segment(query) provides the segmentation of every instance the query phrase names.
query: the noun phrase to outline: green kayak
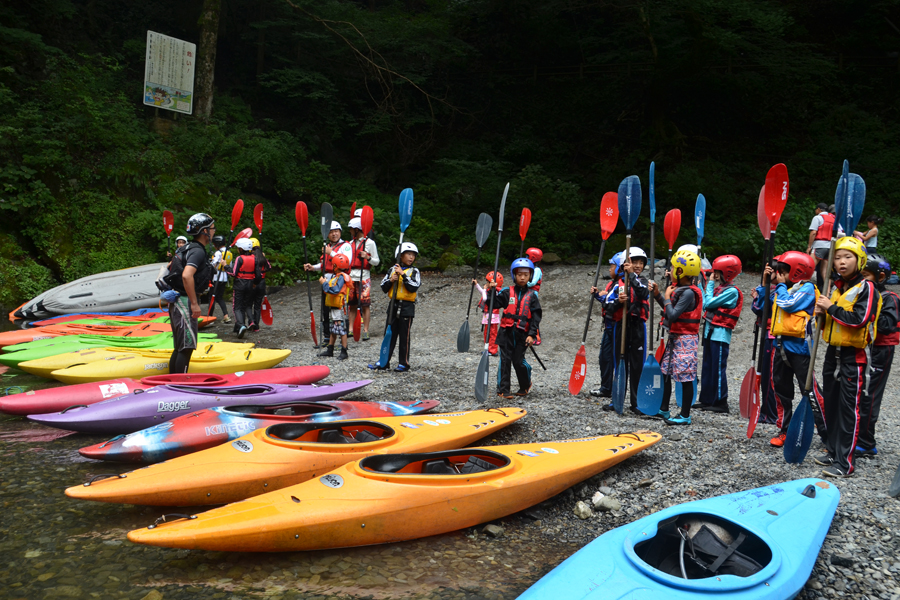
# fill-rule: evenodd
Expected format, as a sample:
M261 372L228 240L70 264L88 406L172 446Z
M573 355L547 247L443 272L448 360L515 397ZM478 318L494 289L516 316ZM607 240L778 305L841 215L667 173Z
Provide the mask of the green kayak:
M33 341L2 348L6 352L0 355L0 364L12 367L16 367L21 362L39 359L64 353L78 351L96 347L116 347L134 349L165 349L173 346L171 333L167 332L145 337L131 338L116 336L90 335L84 334L58 337ZM199 333L199 340L202 344L222 341L214 334Z

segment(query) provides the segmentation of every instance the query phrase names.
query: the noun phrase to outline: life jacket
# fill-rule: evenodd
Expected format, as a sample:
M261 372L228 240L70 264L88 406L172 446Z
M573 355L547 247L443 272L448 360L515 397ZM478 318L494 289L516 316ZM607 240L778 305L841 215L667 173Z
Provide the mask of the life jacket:
M702 293L698 287L692 284L688 286L679 286L672 294L671 301L673 305L677 303L678 299L688 288L694 292L696 300L696 305L692 310L682 313L674 322L669 324L669 329L670 333L681 335L695 335L699 334L699 330L702 312Z
M775 300L772 305L772 314L770 322L771 325L770 330L773 337L784 336L802 338L806 336L807 325L812 315L807 311L799 311L792 313L782 309L777 306L777 292ZM793 285L788 291L790 295L794 294L804 285L810 282L801 282ZM818 288L811 284L815 291L815 300L818 301L820 294Z
M826 313L825 324L823 331L823 339L832 346L863 348L870 344L877 336L877 322L880 315L882 304L880 293L877 297L877 303L874 317L869 323L859 327L848 327L836 322L830 314ZM866 285L871 286L871 292L873 296L877 293L872 283L866 280L862 280L842 292L837 288L832 292L831 301L839 307L848 311L852 311L859 294Z
M186 266L186 256L189 248L194 247L200 248L206 257L206 252L205 247L198 242L192 241L177 249L169 266L169 274L163 278L168 285L183 295L186 294L182 278L183 271ZM208 287L215 273L215 272L209 260L204 259L197 268L193 276L194 282L194 289L198 295Z
M410 291L403 285L401 285L402 277L398 277L398 279L391 291L392 296L396 293L396 299L401 301L416 302L417 291ZM410 267L410 268L403 270L402 273L408 276L414 267Z
M900 326L895 326L892 331L883 329L878 330L874 343L877 346L887 346L900 344ZM893 303L895 314L900 314L900 297L894 291L882 291L881 294L883 303Z
M733 288L738 292L738 302L734 308L717 307L709 310L704 313L704 318L714 326L718 326L733 330L741 313L743 305L743 295L739 288L732 285L725 285L714 288L713 296L716 297L728 289Z
M323 254L320 258L320 261L322 269L322 273L329 273L333 271L332 258L330 254L323 252ZM334 253L338 253L343 245L348 244L348 242L344 241L340 241L334 245L332 250Z
M256 260L252 254L246 254L239 257L241 260L241 264L236 268L235 277L242 280L252 280L257 277Z
M366 243L369 238L363 238L360 240L355 240L351 243L352 251L353 249L351 264L351 269L368 270L370 269L370 261L359 256L359 251L365 251Z
M527 332L532 318L531 305L537 294L533 289L526 288L519 299L516 287L510 288L509 299L509 303L504 309L503 315L500 322L501 327L510 327L515 326Z
M336 286L338 278L343 279L343 284L339 292L336 294L328 292L325 295L325 303L327 307L334 308L342 308L347 302L349 297L350 287L348 284L349 280L349 276L345 273L337 273L330 276L327 282L330 287Z
M820 213L823 218L823 224L816 230L815 240L822 241L831 240L835 218L835 214L827 213Z

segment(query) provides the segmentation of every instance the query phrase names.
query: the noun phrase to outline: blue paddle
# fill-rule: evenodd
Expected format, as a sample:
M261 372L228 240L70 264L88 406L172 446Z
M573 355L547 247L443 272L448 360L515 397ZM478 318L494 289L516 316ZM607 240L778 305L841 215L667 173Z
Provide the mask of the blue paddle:
M384 337L381 345L379 359L375 366L379 368L386 368L390 360L391 349L390 345L392 334L391 326L393 319L393 309L402 280L402 275L399 276L389 304ZM399 238L398 247L398 251L402 245L405 232L410 223L412 215L414 194L412 188L406 188L401 193L399 199L400 229L401 233ZM395 256L395 262L399 257Z
M489 377L489 339L486 338L481 358L476 372L475 389L475 394L477 401L484 403L487 399L487 389ZM497 249L495 254L494 273L498 273L499 263L500 246L502 235L505 204L509 189L509 183L507 183L503 193L499 212L498 233ZM498 289L494 288L490 295L488 315L492 315L494 298Z
M662 376L660 368L653 351L654 337L654 311L652 306L649 317L649 335L646 336L649 346L642 370L638 388L637 407L644 414L654 416L659 412L662 400ZM651 162L649 174L650 235L650 280L655 280L655 217L656 213L655 194L655 163Z
M640 213L641 201L641 195L640 180L635 174L623 180L620 184L618 190L618 197L619 213L626 230L626 243L624 263L629 262L631 238L633 227ZM627 316L629 308L628 302L630 273L625 273L624 280L624 287L625 301L622 309L620 353L620 357L613 384L612 393L613 406L618 414L622 414L624 409L624 397L627 384L626 380L625 353Z
M695 205L694 221L697 235L697 252L699 258L704 234L706 210L706 200L702 193L698 195ZM675 385L675 391L676 403L678 407L682 407L682 392L681 385ZM693 396L691 400L692 406L696 401L698 388L696 379L694 379ZM704 325L701 322L699 335L702 339Z

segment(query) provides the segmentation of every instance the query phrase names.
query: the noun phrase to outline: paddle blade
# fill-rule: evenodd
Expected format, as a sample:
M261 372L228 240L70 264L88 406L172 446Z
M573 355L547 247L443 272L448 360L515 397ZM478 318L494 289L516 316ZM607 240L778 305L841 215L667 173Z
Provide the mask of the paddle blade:
M789 190L789 183L787 167L783 164L779 163L770 168L766 176L765 191L765 201L766 213L771 231L775 231L787 201Z
M865 205L866 191L866 186L864 181L858 174L850 173L847 188L847 200L843 215L839 214L840 224L846 235L851 235L858 225Z
M759 388L756 384L751 391L750 400L750 408L749 419L747 429L747 437L748 439L752 438L755 431L760 414L761 408L759 394ZM755 374L757 383L759 380L759 375Z
M390 344L392 333L390 323L386 327L385 333L382 341L379 353L379 359L377 363L378 367L387 367L390 359Z
M666 215L664 222L664 234L670 250L675 246L681 227L681 213L680 209L671 209Z
M467 352L469 350L470 340L470 328L468 319L466 319L460 327L457 338L457 351L461 353Z
M480 402L486 402L487 398L489 380L489 354L487 349L485 349L482 354L476 373L475 388L475 393L476 399Z
M242 215L244 207L244 202L242 199L238 199L233 207L231 217L231 231L236 229Z
M254 222L257 228L258 233L261 234L263 226L263 204L259 202L254 208Z
M398 203L400 218L400 226L401 232L405 232L409 225L412 217L414 196L412 188L406 188L401 192Z
M657 414L660 410L662 401L663 377L658 363L654 356L650 355L646 359L643 366L641 374L640 382L638 386L637 407L643 414L652 416Z
M651 223L655 222L656 211L655 194L655 163L651 161L649 173L649 194L650 216Z
M519 233L521 241L524 242L530 225L532 214L529 208L523 208L520 218L519 225Z
M354 218L357 204L356 202L353 202L350 209L350 219Z
M173 230L174 224L174 216L172 212L168 210L163 210L163 222L164 230L168 238L170 236Z
M763 239L768 240L770 235L771 228L770 228L765 208L765 186L762 186L759 194L757 210L758 225Z
M492 228L492 217L486 213L481 213L478 218L476 226L476 239L477 245L480 249L485 244Z
M624 409L624 400L627 383L624 359L620 359L616 370L611 394L613 406L616 412L621 415Z
M783 448L784 459L787 463L796 464L803 463L812 441L815 424L809 398L805 395L801 400L791 419L786 435Z
M695 211L694 218L698 241L696 245L701 246L704 232L706 209L706 200L702 193L698 195L695 205Z
M900 496L900 465L898 465L897 471L896 471L888 491L889 496L895 498Z
M316 324L313 310L310 310L310 325L312 340L313 338L314 345L318 346L318 343L316 329Z
M353 329L353 338L355 342L359 342L361 338L362 319L361 318L361 310L357 307L356 315L354 320Z
M505 204L510 186L507 182L502 196L501 203L499 213L498 228L498 232L502 232L503 228L504 217L505 209Z
M627 231L632 229L639 215L641 206L641 195L640 180L635 174L624 179L620 184L618 190L618 203L619 213Z
M362 208L361 218L361 226L364 236L368 237L371 231L373 224L374 220L374 216L373 209L367 205Z
M322 238L327 240L329 234L331 230L331 224L333 220L333 207L328 203L323 203L320 210L320 231Z
M270 304L266 295L263 300L261 307L261 319L266 326L271 326L273 323L273 312Z
M577 353L570 376L568 384L568 390L571 395L578 395L582 388L585 380L586 372L586 355L584 343L582 344Z
M307 205L301 201L297 201L295 209L295 217L297 224L300 229L303 236L305 237L309 218Z
M656 362L659 363L662 361L662 358L665 351L665 342L661 340L659 346L656 351L655 356Z
M601 202L600 215L601 234L603 240L608 239L615 229L619 218L618 195L614 192L608 192L604 194Z
M749 418L752 392L758 386L755 369L752 367L749 368L742 381L739 398L739 410L742 418Z
M252 236L252 228L245 228L236 235L231 245L234 246L237 241L241 239L248 238Z

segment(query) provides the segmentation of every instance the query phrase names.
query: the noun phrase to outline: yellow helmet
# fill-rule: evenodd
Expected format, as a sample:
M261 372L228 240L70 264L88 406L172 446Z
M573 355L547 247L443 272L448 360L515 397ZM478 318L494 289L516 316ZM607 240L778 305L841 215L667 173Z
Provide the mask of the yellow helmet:
M672 270L673 276L676 280L685 277L695 277L699 275L701 271L701 260L697 253L687 250L681 250L672 255Z
M249 238L252 245L253 246L250 247L255 248L260 246L260 243L258 239L256 238Z
M861 241L855 237L851 236L846 236L838 239L835 244L835 251L840 250L846 250L851 252L857 256L858 261L857 270L862 270L865 266L867 262L867 253L865 247Z

